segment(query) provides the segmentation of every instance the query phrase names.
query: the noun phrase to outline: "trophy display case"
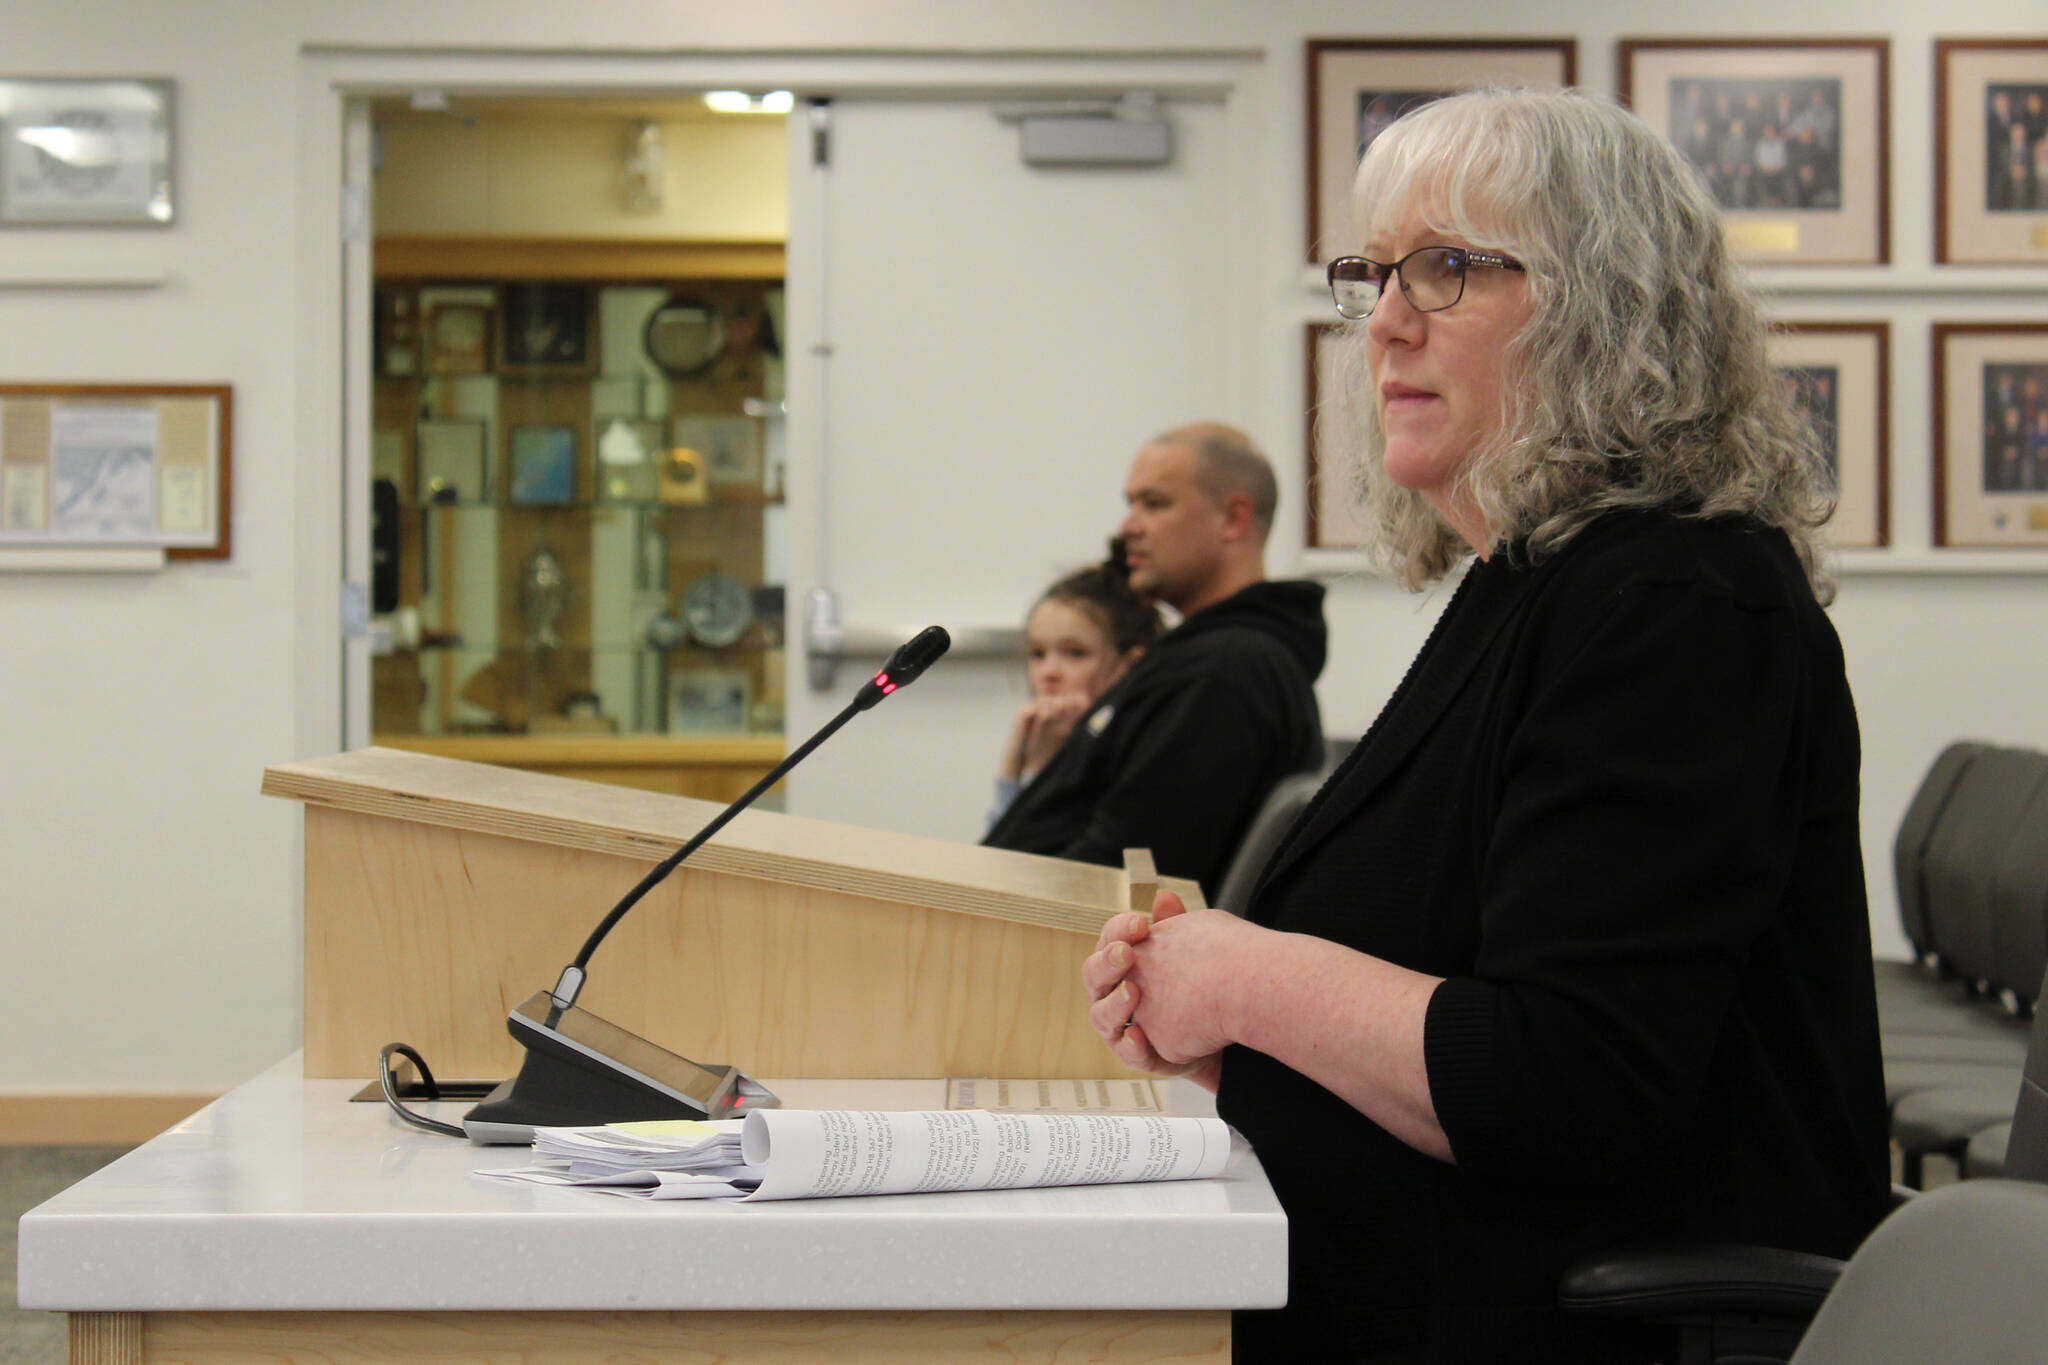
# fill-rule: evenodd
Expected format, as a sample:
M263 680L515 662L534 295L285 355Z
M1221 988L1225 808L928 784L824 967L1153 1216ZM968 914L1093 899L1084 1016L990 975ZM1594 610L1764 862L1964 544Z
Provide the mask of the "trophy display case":
M780 534L784 457L779 279L459 279L379 275L375 286L372 608L377 627L372 728L377 742L564 772L579 765L545 755L578 754L584 769L667 765L685 749L764 771L781 752L784 618ZM673 789L670 783L589 770L581 774Z

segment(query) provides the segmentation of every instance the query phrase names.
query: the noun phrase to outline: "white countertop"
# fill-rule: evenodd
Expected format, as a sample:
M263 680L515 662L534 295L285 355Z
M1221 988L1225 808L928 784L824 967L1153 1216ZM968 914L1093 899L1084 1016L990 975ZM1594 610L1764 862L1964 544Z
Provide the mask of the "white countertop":
M19 1230L18 1299L23 1308L75 1311L338 1310L1216 1309L1279 1306L1286 1297L1286 1220L1260 1167L1240 1138L1221 1178L1178 1182L730 1204L705 1201L654 1202L477 1179L468 1170L524 1164L523 1148L484 1148L406 1127L380 1103L349 1103L363 1082L303 1080L297 1054L22 1217ZM942 1108L944 1081L768 1081L788 1108ZM1203 1092L1174 1084L1167 1099L1174 1112L1202 1113ZM455 1122L467 1103L417 1106Z

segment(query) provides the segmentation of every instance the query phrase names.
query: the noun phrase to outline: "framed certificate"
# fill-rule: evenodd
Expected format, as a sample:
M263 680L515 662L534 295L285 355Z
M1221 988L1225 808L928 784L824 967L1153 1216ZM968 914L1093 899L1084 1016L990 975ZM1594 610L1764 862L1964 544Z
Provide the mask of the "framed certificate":
M167 559L230 557L232 393L226 385L0 385L0 546L161 546Z
M169 226L174 218L172 155L173 84L162 79L62 79L0 78L0 225L105 225Z

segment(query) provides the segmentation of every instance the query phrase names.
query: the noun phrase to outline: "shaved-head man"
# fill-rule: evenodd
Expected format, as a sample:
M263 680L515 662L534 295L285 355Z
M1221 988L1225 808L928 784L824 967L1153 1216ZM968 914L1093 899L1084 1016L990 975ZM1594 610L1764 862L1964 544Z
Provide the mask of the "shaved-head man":
M1120 529L1132 588L1177 610L1183 616L1081 720L1057 754L1020 793L983 840L989 845L1115 865L1126 848L1149 847L1162 874L1196 879L1213 898L1234 851L1268 791L1283 775L1320 765L1324 749L1313 685L1326 655L1320 584L1266 580L1263 555L1278 496L1271 465L1243 431L1206 421L1165 431L1139 448L1125 481L1126 514Z

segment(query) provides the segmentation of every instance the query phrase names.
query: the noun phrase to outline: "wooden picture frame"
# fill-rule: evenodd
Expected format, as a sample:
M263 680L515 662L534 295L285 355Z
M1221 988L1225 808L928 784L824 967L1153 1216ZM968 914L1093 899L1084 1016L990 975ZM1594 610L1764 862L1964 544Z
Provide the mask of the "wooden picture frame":
M1889 368L1890 330L1888 322L1802 321L1785 323L1773 329L1769 342L1772 369L1790 389L1794 404L1815 422L1836 478L1837 510L1825 533L1836 547L1882 547L1889 544Z
M1568 86L1576 80L1577 41L1567 38L1433 39L1382 40L1326 37L1309 39L1306 45L1306 260L1318 264L1356 250L1348 198L1359 160L1378 128L1398 114L1447 93L1487 85Z
M0 78L0 226L59 227L72 226L164 228L174 224L174 83L167 79L123 78L8 78Z
M425 324L426 371L439 375L472 375L488 373L491 366L492 308L482 303L447 301L435 303L427 309Z
M1935 323L1932 332L1934 443L1934 544L1953 547L2048 547L2048 322Z
M1938 263L2048 263L2048 38L2022 39L1941 39L1936 42L1935 95L1935 258Z
M1365 527L1357 514L1357 456L1361 448L1352 413L1341 400L1346 364L1363 364L1346 323L1308 323L1304 328L1305 412L1305 545L1312 549L1362 549L1366 543ZM1365 383L1360 374L1352 382Z
M503 284L499 293L497 371L506 376L520 377L582 376L594 372L597 358L592 327L593 293L589 286L569 283L516 281Z
M0 384L0 547L161 547L167 559L228 559L231 553L233 391L230 385Z
M1701 169L1722 208L1730 247L1744 261L1762 264L1883 264L1889 262L1888 38L1762 39L1625 39L1618 44L1620 97Z

